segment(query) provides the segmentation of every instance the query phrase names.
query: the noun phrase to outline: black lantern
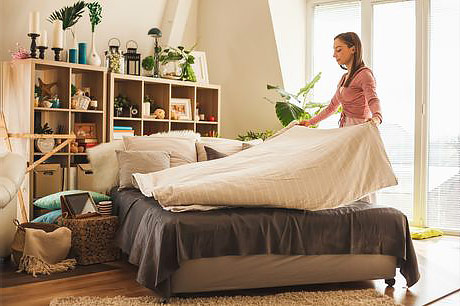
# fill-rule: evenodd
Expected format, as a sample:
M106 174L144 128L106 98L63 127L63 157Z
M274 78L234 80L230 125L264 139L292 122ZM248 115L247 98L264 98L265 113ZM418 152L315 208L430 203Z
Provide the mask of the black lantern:
M129 40L126 44L127 52L124 54L126 66L126 74L131 75L136 75L140 76L141 58L141 54L137 53L137 49L138 45L135 41L131 40ZM130 42L134 43L135 44L135 48L131 47L128 47L128 46Z
M160 47L158 42L158 38L162 37L162 33L160 29L158 28L153 28L149 30L148 35L154 38L155 39L154 58L154 71L153 76L155 77L159 77L159 59L161 51L161 47Z

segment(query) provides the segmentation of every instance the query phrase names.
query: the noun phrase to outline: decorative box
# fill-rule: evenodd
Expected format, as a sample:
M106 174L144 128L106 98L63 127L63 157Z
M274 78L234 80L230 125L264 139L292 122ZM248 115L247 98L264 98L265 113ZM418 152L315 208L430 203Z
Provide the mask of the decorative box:
M59 218L59 225L68 227L72 232L72 244L71 255L75 257L79 265L86 265L107 262L117 260L120 255L120 251L115 245L114 241L118 225L118 216L92 216L94 217L82 218Z

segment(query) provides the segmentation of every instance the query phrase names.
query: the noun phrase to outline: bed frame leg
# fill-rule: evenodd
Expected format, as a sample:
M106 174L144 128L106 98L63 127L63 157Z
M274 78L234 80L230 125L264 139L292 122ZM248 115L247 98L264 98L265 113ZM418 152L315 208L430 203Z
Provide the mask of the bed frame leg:
M395 284L395 279L393 278L391 279L386 279L385 282L389 287L393 287Z

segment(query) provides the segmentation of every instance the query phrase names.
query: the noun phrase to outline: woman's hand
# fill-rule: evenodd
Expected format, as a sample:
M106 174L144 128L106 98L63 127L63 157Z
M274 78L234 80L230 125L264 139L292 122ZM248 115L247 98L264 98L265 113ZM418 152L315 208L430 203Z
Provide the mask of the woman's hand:
M381 125L379 124L381 123L379 118L377 117L371 117L373 118L369 118L366 122L373 121L373 123L377 126Z
M298 125L307 127L311 125L309 121L308 120L304 120L300 122L299 121Z

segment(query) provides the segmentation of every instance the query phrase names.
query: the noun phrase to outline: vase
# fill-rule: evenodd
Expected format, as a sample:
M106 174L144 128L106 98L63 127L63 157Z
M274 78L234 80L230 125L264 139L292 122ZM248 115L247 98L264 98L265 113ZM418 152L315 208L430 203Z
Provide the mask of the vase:
M163 78L179 80L181 79L183 71L182 70L182 64L181 60L172 60L165 63L161 64L160 71L160 76Z
M88 58L88 63L91 65L96 66L100 66L101 64L101 59L96 50L95 41L95 32L92 32L91 48L91 52Z

